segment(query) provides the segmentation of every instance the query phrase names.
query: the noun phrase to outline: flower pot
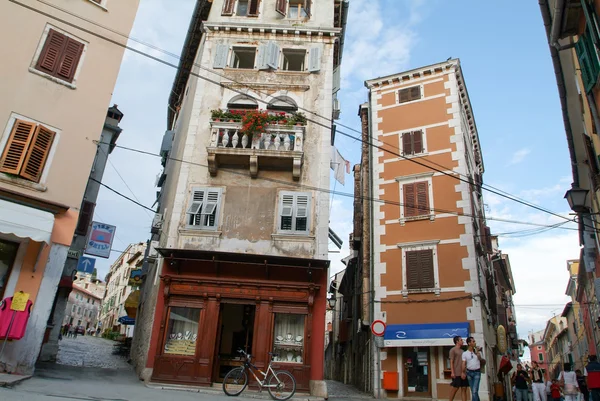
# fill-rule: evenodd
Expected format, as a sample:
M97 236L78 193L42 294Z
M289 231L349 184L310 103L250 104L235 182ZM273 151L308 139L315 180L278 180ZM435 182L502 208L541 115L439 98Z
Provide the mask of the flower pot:
M220 122L220 118L214 118L213 121L218 122Z
M296 126L302 126L302 123L296 123Z

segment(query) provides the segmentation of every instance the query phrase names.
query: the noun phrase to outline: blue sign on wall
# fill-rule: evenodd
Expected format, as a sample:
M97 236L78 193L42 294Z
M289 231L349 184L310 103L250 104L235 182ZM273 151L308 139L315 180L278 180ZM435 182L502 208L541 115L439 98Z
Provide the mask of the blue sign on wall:
M93 273L94 268L96 259L83 256L82 255L79 259L77 266L77 271L83 272L86 273Z
M458 322L454 323L411 324L398 325L392 324L387 325L384 335L384 346L425 346L454 345L453 340L454 336L460 336L466 339L469 335L469 330L470 326L468 322Z

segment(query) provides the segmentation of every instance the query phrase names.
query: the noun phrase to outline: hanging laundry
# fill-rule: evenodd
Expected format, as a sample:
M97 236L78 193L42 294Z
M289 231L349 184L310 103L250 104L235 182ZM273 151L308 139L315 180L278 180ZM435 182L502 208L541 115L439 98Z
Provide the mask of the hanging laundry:
M337 181L343 185L345 185L345 173L349 174L350 170L350 163L344 159L336 148L333 145L331 148L331 156L330 167L334 172L334 176Z
M7 339L10 340L16 340L20 339L24 336L28 320L31 313L32 301L27 300L24 311L16 311L11 309L13 298L9 297L4 299L0 305L0 341Z

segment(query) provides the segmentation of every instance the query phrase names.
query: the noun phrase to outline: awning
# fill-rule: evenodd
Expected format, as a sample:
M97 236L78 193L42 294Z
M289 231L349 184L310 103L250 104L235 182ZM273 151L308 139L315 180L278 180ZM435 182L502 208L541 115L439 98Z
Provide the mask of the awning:
M51 213L16 203L3 200L0 199L0 232L6 234L13 234L21 238L29 238L37 242L43 242L50 244L51 235L54 223L54 215Z
M134 325L135 323L135 319L127 316L123 316L118 319L118 321L119 323L125 325Z
M469 329L470 327L468 322L457 322L455 323L408 324L401 325L393 324L387 325L384 335L384 346L389 347L420 346L437 346L454 345L453 341L453 337L460 336L466 339L469 335Z
M139 304L140 298L140 290L136 290L129 294L129 295L125 301L124 308L126 312L128 317L135 319L136 318L137 310Z

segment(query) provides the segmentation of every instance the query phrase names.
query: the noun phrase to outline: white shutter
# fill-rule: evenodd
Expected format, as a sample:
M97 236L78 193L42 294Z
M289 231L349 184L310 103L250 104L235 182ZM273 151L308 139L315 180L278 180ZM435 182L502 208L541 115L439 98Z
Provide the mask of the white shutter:
M296 204L296 217L299 218L303 218L308 217L308 196L306 195L297 195Z
M212 215L215 211L217 207L219 199L219 191L209 191L207 197L206 204L202 212L203 215Z
M229 46L225 44L217 44L215 51L215 55L213 67L215 69L222 69L226 67L227 65L227 59L229 51Z
M341 67L339 66L333 70L333 93L335 93L339 91L341 87Z
M281 216L284 217L292 217L293 215L294 203L294 196L292 195L283 195L282 198Z
M321 48L319 47L313 47L310 49L309 60L309 72L316 72L320 71L321 61Z
M267 61L267 66L273 69L278 69L279 50L279 46L276 42L270 41L268 44Z
M188 209L187 212L189 214L195 215L199 213L202 208L204 195L204 191L202 190L197 190L192 192L192 200Z
M258 46L257 65L258 70L268 70L269 66L267 62L268 50L268 45L266 44L262 44Z

